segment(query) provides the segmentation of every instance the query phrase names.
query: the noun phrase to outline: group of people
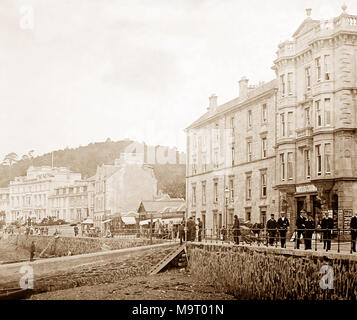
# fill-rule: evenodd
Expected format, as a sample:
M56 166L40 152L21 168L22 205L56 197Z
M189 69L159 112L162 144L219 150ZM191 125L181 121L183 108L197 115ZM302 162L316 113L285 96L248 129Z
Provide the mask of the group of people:
M319 231L323 238L323 249L327 251L331 250L331 244L334 225L333 217L330 217L328 211L325 212L323 217L317 226L311 213L307 213L305 210L301 210L298 214L296 221L296 230L295 235L296 245L296 249L300 249L301 239L303 239L305 250L312 250L312 240L315 232ZM273 245L277 238L277 235L279 231L281 246L282 248L286 247L286 236L289 225L289 220L285 217L285 213L283 212L277 222L273 213L267 222L266 227L269 245ZM351 219L350 226L352 248L352 252L356 252L357 224L357 211ZM318 237L316 233L314 237Z
M280 217L276 222L274 214L271 214L271 218L267 221L266 228L268 236L268 241L269 245L274 245L277 235L279 232L281 248L285 248L286 246L286 236L290 223L287 217L286 216L285 212L282 212Z
M203 223L200 218L197 218L197 224L194 220L192 216L187 220L187 241L195 241L197 236L197 239L200 243L202 240ZM183 219L178 228L180 243L181 244L185 241L186 233L185 231L186 225L185 219Z

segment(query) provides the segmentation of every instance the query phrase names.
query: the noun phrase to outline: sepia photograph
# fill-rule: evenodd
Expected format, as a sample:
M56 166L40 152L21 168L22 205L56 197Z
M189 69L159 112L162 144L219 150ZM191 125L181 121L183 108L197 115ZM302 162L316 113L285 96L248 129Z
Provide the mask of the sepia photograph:
M0 0L0 135L0 300L13 301L115 301L127 318L224 317L240 303L258 301L357 301L357 2L324 0L250 0Z

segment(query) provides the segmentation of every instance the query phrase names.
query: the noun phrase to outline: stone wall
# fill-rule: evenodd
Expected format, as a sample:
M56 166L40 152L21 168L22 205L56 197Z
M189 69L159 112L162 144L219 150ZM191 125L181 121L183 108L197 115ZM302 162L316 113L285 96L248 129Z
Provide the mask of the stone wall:
M234 247L211 245L189 245L189 267L192 273L200 280L214 285L219 290L231 294L240 299L278 300L282 299L301 300L321 300L330 299L357 300L357 256L350 256L339 254L327 254L296 252L297 251L269 248L255 248L239 246ZM322 266L331 266L333 271L333 280L334 290L328 289L323 290L320 286L320 281L326 272L320 273Z
M56 238L53 236L16 235L8 237L10 242L20 248L29 249L33 240L34 241L36 250L35 251L35 259L48 245L48 247L43 256L58 256L56 257L71 255L99 252L99 251L114 250L135 247L149 245L151 240L147 239L129 239L107 238L86 238L62 237ZM161 243L165 241L158 239L153 239L153 244Z

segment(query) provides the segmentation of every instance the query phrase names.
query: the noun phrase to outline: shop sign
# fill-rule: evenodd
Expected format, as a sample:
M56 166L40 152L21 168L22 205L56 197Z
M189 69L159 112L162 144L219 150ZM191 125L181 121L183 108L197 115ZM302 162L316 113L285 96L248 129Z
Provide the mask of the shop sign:
M317 188L312 184L310 184L308 185L296 186L296 193L306 193L317 192Z

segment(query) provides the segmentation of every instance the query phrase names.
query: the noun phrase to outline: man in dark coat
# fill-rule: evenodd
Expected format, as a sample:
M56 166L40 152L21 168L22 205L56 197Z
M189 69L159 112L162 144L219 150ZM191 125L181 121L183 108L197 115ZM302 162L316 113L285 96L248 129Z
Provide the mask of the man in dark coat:
M240 225L239 220L237 215L234 216L233 231L233 236L235 244L239 244L240 227Z
M33 259L35 252L35 244L33 240L30 247L30 261L33 261Z
M312 238L314 231L315 227L315 223L311 214L308 214L308 218L306 222L305 223L305 231L304 235L305 249L306 250L312 249Z
M357 229L357 211L355 211L354 215L351 219L350 225L351 231L352 251L355 252L356 252L356 247Z
M187 241L194 241L195 237L196 226L194 221L193 218L194 217L190 217L187 222Z
M200 219L201 218L197 218L198 222L198 241L200 242L202 241L202 237L203 223Z
M306 212L303 210L301 210L297 218L296 223L296 248L299 249L300 247L300 242L301 236L303 233L305 228L305 224L306 220L304 216L303 218L303 214Z
M269 244L273 246L276 238L277 230L277 226L278 228L277 222L274 217L274 214L271 214L271 218L267 221L266 227L269 238Z
M285 248L286 240L286 235L289 225L289 221L287 217L286 219L285 212L281 212L281 216L278 220L278 223L277 221L280 236L281 248Z
M181 246L184 240L185 242L185 224L184 219L179 226L178 229L180 240L180 244Z
M325 248L327 252L328 251L331 249L331 245L332 231L334 226L333 219L330 217L329 216L328 211L325 211L325 215L322 220L321 223L321 227L323 236L324 244L324 250Z

